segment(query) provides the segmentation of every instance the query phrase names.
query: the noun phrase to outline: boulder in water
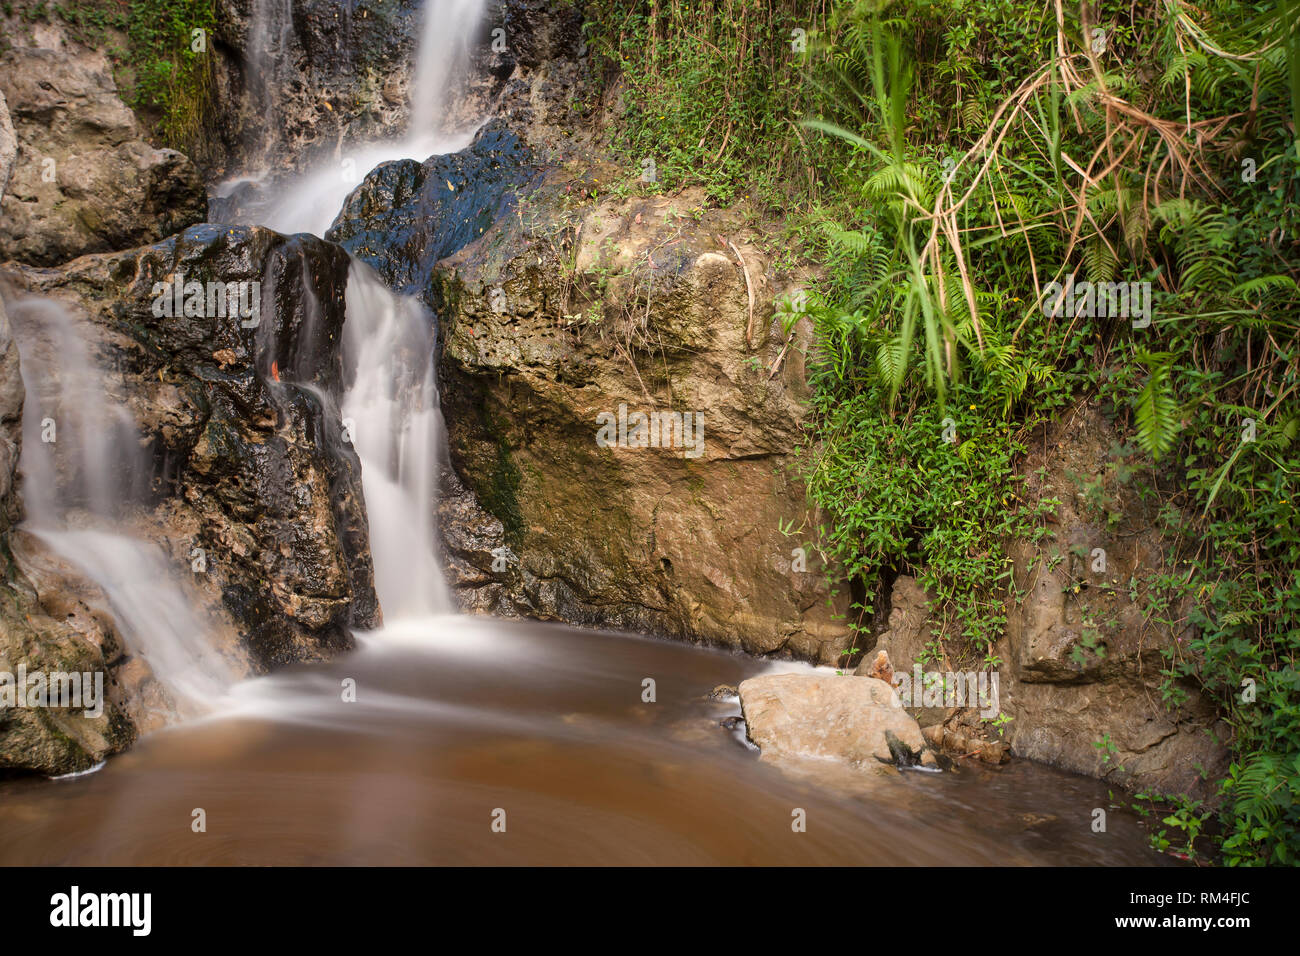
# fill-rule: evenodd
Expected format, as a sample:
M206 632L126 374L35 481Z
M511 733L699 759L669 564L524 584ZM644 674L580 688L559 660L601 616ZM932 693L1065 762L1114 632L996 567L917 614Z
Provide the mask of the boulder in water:
M836 675L783 674L758 676L742 682L738 690L750 740L759 746L765 758L830 758L863 768L874 767L877 762L897 763L902 766L934 766L935 761L916 721L903 710L895 691L888 684L872 678Z

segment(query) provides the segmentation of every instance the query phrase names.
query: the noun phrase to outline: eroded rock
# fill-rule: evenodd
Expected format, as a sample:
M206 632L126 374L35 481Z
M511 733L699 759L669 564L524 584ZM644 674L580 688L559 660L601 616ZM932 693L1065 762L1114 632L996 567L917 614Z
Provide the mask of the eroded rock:
M70 40L56 22L30 34L18 29L0 59L0 85L16 136L16 149L7 185L0 179L0 258L50 266L84 254L123 248L155 241L204 218L206 191L199 172L182 152L152 147L133 112L120 99L107 58ZM0 164L3 168L4 122L0 119Z
M64 305L108 373L110 397L130 410L151 461L148 514L142 520L184 573L191 572L195 547L203 551L203 571L192 578L222 605L243 638L255 666L263 669L285 661L319 658L351 645L350 627L373 627L379 622L358 458L345 438L337 404L345 380L340 351L348 257L340 248L309 236L284 237L263 228L197 226L159 244L129 251L81 258L60 269L13 268L19 294L46 296ZM178 274L196 282L259 283L260 320L254 325L241 317L156 316L155 284L171 285Z
M702 195L608 200L595 207L572 205L571 184L551 182L524 199L479 238L442 261L433 274L442 318L439 371L453 466L480 505L502 524L499 544L514 557L504 565L479 560L474 567L495 582L491 602L469 597L466 604L590 625L653 632L833 663L848 645L847 629L833 615L848 602L844 595L830 606L822 567L786 530L809 526L804 490L790 472L808 396L801 355L812 333L805 321L785 349L764 255L729 212L703 209ZM674 432L660 447L637 447L622 434L600 441L600 425L639 412L677 413L702 429L693 433ZM451 550L466 554L454 525L445 527ZM460 593L482 589L475 575L455 582Z
M0 201L2 201L8 184L17 150L17 141L7 106L7 101L2 90L0 90Z
M749 737L762 751L764 758L831 758L858 767L871 768L877 763L932 766L936 764L916 721L901 708L896 692L887 684L874 678L833 675L784 674L755 677L742 682L738 689Z
M1014 753L1133 787L1213 799L1214 782L1226 765L1228 729L1218 718L1215 705L1186 683L1187 701L1173 708L1165 704L1160 687L1165 651L1187 642L1190 632L1147 619L1129 584L1168 565L1153 506L1116 480L1111 450L1119 440L1098 410L1080 406L1050 430L1044 441L1029 442L1031 451L1022 469L1029 497L1060 499L1051 535L1038 545L1025 541L1011 543L1016 585L1026 593L1023 601L1009 610L1006 634L996 651L1007 663L1001 707L1011 719L1005 733Z

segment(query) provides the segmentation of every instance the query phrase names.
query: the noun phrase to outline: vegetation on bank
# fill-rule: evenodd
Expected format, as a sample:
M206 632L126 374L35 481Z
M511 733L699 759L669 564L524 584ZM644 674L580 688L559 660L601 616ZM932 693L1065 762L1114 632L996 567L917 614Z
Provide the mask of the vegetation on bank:
M216 24L216 0L3 0L4 13L30 24L58 21L65 26L71 37L87 46L105 50L112 59L124 100L153 126L155 133L166 146L189 150L202 133L210 107L213 77L212 34Z
M652 157L660 190L700 184L721 204L741 198L788 230L783 242L824 274L808 305L820 345L812 363L815 413L804 457L810 495L830 518L820 545L855 581L858 620L867 623L883 572L913 572L934 591L974 655L989 654L1010 579L1004 540L1040 532L1016 496L1016 463L1028 433L1075 400L1099 403L1133 446L1114 463L1118 480L1157 506L1175 574L1150 574L1134 588L1152 621L1195 624L1196 639L1167 653L1164 688L1170 704L1189 680L1218 702L1235 735L1215 843L1226 864L1295 864L1300 853L1300 533L1294 515L1300 464L1300 206L1296 186L1300 124L1300 3L1160 0L1068 4L1055 0L592 0L586 29L601 79L624 98L613 144L633 170ZM1053 310L1053 286L1076 281L1150 283L1149 315ZM1183 799L1163 820L1194 851L1208 812ZM947 423L962 437L955 450L942 442Z

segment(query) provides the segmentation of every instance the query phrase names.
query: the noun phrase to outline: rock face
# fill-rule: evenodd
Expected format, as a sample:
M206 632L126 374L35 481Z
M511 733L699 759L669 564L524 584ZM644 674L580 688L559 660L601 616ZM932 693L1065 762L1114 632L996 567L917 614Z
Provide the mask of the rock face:
M215 72L214 106L217 114L235 120L223 125L225 155L253 161L275 159L307 164L344 138L363 140L403 131L408 113L409 64L418 45L422 0L365 0L341 5L331 0L218 0L215 51L221 60Z
M2 200L8 184L17 150L17 140L7 105L7 100L0 89L0 200Z
M816 564L796 550L802 541L781 532L808 524L802 488L786 472L800 434L806 394L802 356L810 330L802 327L788 349L777 321L763 255L729 214L703 210L702 196L575 205L582 184L542 178L517 137L492 123L459 155L381 166L352 194L328 235L376 268L392 288L423 298L441 318L439 376L453 471L445 479L440 514L455 586L465 607L659 633L834 663L848 642ZM662 447L636 447L635 415L654 411L679 415ZM618 431L620 406L633 423L632 437ZM719 234L733 235L745 265ZM603 422L610 422L609 441L597 436Z
M504 44L483 43L474 65L481 80L469 92L467 106L473 115L508 115L513 126L534 149L566 154L592 134L587 124L575 124L575 110L587 111L595 98L589 95L586 50L582 35L584 12L580 3L557 3L552 0L489 0L487 20L493 29L503 29Z
M854 673L858 676L876 676L873 672L876 666L874 655L884 653L893 669L905 672L911 671L914 664L921 661L927 646L934 640L929 604L929 596L913 577L899 574L890 589L890 609L884 629L875 635L874 654L866 654Z
M1011 677L1004 685L1002 708L1012 719L1006 736L1015 754L1136 787L1208 798L1214 795L1197 768L1203 768L1212 781L1223 775L1229 729L1216 718L1216 707L1187 684L1187 702L1170 710L1163 703L1160 688L1163 653L1188 638L1145 616L1129 594L1130 581L1162 569L1170 572L1151 506L1116 480L1109 451L1119 441L1098 411L1079 407L1049 432L1045 444L1035 441L1023 469L1031 497L1061 500L1051 536L1039 545L1017 541L1012 548L1016 586L1026 592L1023 603L1010 609L1006 636L996 649ZM1034 476L1044 466L1045 480Z
M456 581L467 606L659 633L739 647L758 654L785 653L830 663L847 647L846 629L834 619L820 567L797 550L803 539L782 532L807 527L803 489L786 471L799 438L806 394L801 350L810 332L802 327L784 354L763 255L729 214L700 208L691 196L607 201L597 207L565 211L566 186L537 191L476 241L441 263L433 296L442 315L440 376L451 454L457 476L499 525L499 533L467 517L455 487L444 514L454 568L473 570ZM656 447L638 447L637 413L679 414L692 431L672 433ZM735 236L736 253L717 236Z
M918 755L923 766L936 764L916 721L901 708L896 692L886 682L866 677L786 674L761 676L743 681L738 689L749 738L760 747L764 758L832 758L863 769L897 761L900 754Z
M1197 767L1203 767L1212 778L1225 763L1228 729L1217 721L1215 706L1187 685L1188 701L1172 710L1163 706L1160 685L1163 651L1188 638L1144 617L1129 593L1129 581L1166 566L1163 545L1144 504L1106 474L1116 437L1097 411L1078 409L1050 431L1045 442L1031 441L1032 452L1022 466L1030 499L1060 499L1051 535L1037 546L1025 540L1010 543L1016 586L1024 592L1023 600L1009 607L1006 634L997 646L1000 712L1009 719L998 732L972 708L913 708L934 745L998 762L1008 745L1013 754L1136 788L1213 798ZM900 576L893 582L889 619L855 673L869 674L875 652L885 651L898 674L947 670L926 649L935 645L938 622L930 616L928 595L912 577Z
M0 176L0 258L41 265L53 265L83 254L123 248L157 240L203 218L206 207L205 189L198 171L181 152L151 147L133 113L120 99L105 55L70 42L57 25L49 24L31 32L16 28L11 35L15 41L0 57L0 85L16 136L16 151L6 187ZM0 169L4 168L5 121L0 118Z
M20 496L16 493L17 472L22 440L22 414L25 395L20 366L20 358L7 315L0 299L0 535L6 534L22 516Z
M20 269L12 274L22 290L62 302L79 321L78 335L101 356L144 441L151 463L148 520L179 566L189 571L194 547L204 551L205 572L194 575L220 603L243 638L255 668L319 657L350 644L349 627L372 627L379 623L358 459L344 437L337 404L344 381L340 345L348 258L340 248L305 235L287 238L265 229L204 225L151 247L79 259L58 270ZM259 319L196 316L160 317L154 313L155 283L171 283L178 274L187 281L258 282Z

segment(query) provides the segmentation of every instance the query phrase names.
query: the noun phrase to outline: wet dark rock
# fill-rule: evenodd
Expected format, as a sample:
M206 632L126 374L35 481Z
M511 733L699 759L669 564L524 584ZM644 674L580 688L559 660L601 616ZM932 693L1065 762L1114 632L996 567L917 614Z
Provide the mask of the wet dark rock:
M201 225L155 245L118 253L84 257L57 269L14 268L10 274L21 290L55 299L67 306L113 381L112 388L134 416L152 462L147 499L141 502L168 551L188 570L191 547L202 547L209 556L203 582L219 599L258 668L325 656L352 643L348 628L376 626L380 616L374 589L358 457L344 436L337 404L345 381L339 346L349 257L340 248L309 236L285 237L265 229ZM155 283L170 283L179 273L188 281L260 282L260 322L249 328L241 317L171 318L153 314Z
M503 28L505 50L496 55L511 72L517 68L536 69L553 62L576 59L585 52L581 30L584 15L581 3L557 3L552 0L493 0L488 5L487 19L491 28ZM493 55L489 45L488 54Z
M516 190L536 176L528 151L502 121L494 121L481 130L469 147L455 154L433 157L421 164L411 159L386 163L374 169L348 199L326 236L375 268L395 292L419 296L434 310L441 306L431 280L435 264L481 237L494 223L514 207Z
M329 0L282 0L265 4L273 35L285 39L272 41L275 48L264 64L249 63L250 39L254 30L256 0L218 0L214 52L219 59L214 94L216 113L229 119L215 130L221 138L208 158L214 161L254 161L260 157L269 162L309 165L345 137L357 141L398 134L405 129L407 117L407 85L419 39L422 0L359 0L345 5Z
M884 734L892 762L901 769L920 766L923 748L914 749L903 743L893 731L887 729Z

